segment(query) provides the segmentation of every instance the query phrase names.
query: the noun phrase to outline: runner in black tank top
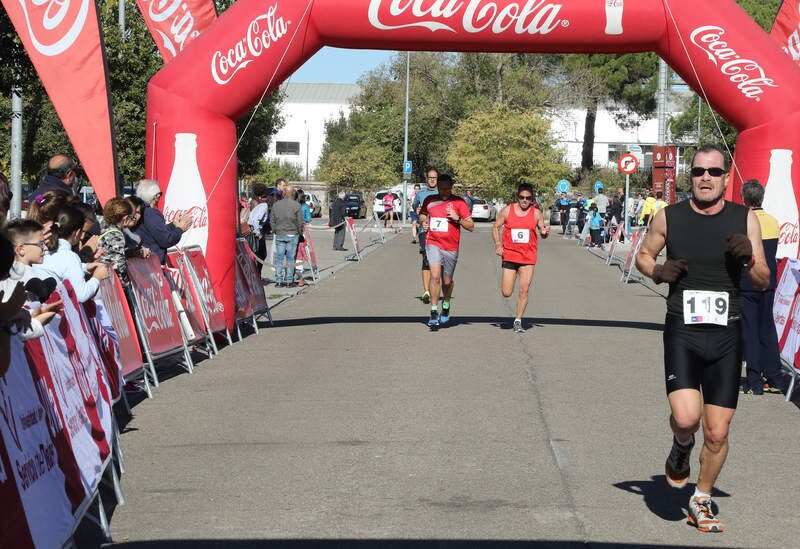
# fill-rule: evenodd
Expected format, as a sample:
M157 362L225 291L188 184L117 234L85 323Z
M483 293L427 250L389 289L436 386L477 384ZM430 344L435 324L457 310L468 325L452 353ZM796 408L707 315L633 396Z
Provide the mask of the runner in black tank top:
M728 178L728 168L725 155L718 146L705 146L698 149L693 159L691 172L692 198L659 211L654 218L636 259L638 270L658 283L668 282L667 312L663 337L666 387L671 411L669 422L673 432L673 446L665 464L666 480L671 487L682 488L687 484L690 476L690 457L696 431L704 424L704 440L700 458L701 464L695 491L689 502L689 523L706 532L721 532L724 528L712 509L711 492L728 453L728 430L737 404L741 357L739 317L741 306L739 281L743 271L756 288L765 288L769 281L769 269L766 264L758 222L754 214L742 206L727 202L723 198ZM668 257L662 265L657 264L657 256L666 245Z

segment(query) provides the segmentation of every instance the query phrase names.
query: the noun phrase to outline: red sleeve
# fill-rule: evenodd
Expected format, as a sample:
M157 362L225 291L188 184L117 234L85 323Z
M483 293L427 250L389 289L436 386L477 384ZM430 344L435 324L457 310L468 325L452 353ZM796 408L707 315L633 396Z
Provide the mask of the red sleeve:
M458 214L463 218L470 218L473 212L462 198L458 203Z
M427 207L431 199L431 196L429 196L425 198L423 202L420 210L419 215L428 215Z

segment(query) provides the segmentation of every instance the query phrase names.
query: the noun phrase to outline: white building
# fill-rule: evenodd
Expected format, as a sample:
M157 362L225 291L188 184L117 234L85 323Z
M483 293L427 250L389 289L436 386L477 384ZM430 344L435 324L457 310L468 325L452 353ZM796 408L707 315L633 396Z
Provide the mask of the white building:
M356 84L288 83L283 88L286 94L281 113L284 118L285 126L276 134L267 158L291 162L298 166L304 180L312 179L317 168L325 139L325 122L338 118L341 112L347 117L351 110L351 103L360 92L360 87ZM655 116L628 130L617 125L611 112L601 107L597 113L595 129L594 164L599 167L607 166L609 161L630 150L638 155L638 150L642 151L641 168L651 167L650 147L658 142L658 122ZM551 129L553 137L564 152L565 160L573 167L580 168L586 109L570 109L555 113L551 118ZM669 104L668 114L680 111L680 104ZM408 145L413 150L413 142Z
M325 122L339 118L341 112L347 117L350 112L352 102L360 92L360 87L354 84L295 83L289 82L281 88L286 94L281 113L284 119L284 126L274 137L267 158L293 163L297 165L304 180L312 179L317 168L325 139Z

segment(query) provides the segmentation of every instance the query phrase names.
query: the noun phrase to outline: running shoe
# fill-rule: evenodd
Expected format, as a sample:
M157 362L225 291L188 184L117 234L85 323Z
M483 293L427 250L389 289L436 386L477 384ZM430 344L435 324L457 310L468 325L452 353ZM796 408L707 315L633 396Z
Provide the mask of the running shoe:
M689 514L688 521L690 525L695 526L700 532L715 532L717 533L725 531L723 525L713 512L712 507L713 503L710 497L706 496L694 497L690 498L689 507Z
M673 439L673 446L665 464L665 477L667 482L671 487L680 489L687 485L690 474L690 458L692 449L694 445L694 435L692 435L690 443L686 446L679 444L675 436Z
M440 321L439 319L439 315L437 311L430 311L430 318L428 322L428 327L433 331L438 330Z
M513 329L515 333L524 333L525 329L522 327L522 323L520 319L515 319L513 322Z
M431 299L429 291L425 291L421 298L423 303L425 304L429 304Z
M449 303L446 307L443 303L442 308L442 312L439 318L439 323L444 324L448 322L450 318L450 310Z
M780 394L783 392L776 386L768 383L764 383L763 390L764 393L776 394Z

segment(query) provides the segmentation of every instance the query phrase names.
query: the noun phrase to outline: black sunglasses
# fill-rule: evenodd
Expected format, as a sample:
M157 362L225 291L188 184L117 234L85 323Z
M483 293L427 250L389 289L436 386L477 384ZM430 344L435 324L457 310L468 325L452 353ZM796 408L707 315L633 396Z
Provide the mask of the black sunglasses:
M690 171L692 177L699 177L703 176L707 171L711 177L719 177L726 173L727 173L723 168L715 167L708 168L698 167L692 167Z
M521 200L532 200L534 196L530 195L518 195L518 199Z

